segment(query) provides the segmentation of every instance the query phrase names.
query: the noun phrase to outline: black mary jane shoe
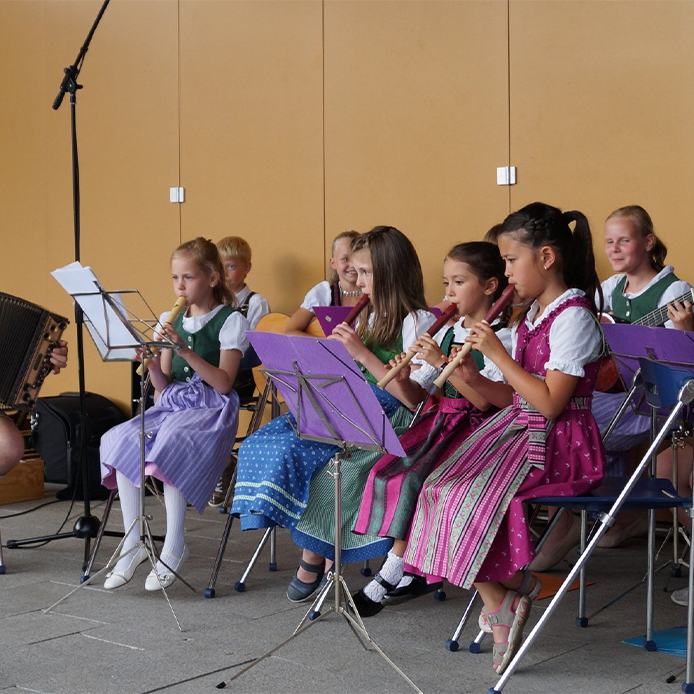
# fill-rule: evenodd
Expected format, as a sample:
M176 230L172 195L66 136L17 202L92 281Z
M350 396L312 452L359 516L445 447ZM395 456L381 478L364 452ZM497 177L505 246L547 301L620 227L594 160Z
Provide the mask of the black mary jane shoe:
M357 611L362 618L367 618L378 614L383 608L382 604L371 599L366 595L362 589L353 594L352 598L356 607ZM388 582L377 572L372 580L375 581L385 587L387 591L395 590L396 586Z
M396 588L388 592L384 597L384 603L391 605L398 604L434 592L443 587L443 583L439 582L427 584L426 579L418 575L412 575L413 580L408 585L401 588Z
M298 603L305 602L313 598L319 589L324 575L324 563L317 565L310 564L302 559L300 559L299 566L308 572L317 574L317 579L310 583L302 582L295 573L287 589L286 595L291 602Z
M352 594L352 599L357 611L362 618L367 618L376 615L383 609L383 605L368 598L362 590L360 590Z

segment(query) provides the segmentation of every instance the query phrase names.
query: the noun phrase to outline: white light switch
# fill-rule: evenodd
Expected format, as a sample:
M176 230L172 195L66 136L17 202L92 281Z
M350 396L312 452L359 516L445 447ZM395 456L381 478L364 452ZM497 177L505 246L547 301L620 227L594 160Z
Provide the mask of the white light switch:
M506 166L504 167L497 167L497 185L514 185L516 182L516 166Z

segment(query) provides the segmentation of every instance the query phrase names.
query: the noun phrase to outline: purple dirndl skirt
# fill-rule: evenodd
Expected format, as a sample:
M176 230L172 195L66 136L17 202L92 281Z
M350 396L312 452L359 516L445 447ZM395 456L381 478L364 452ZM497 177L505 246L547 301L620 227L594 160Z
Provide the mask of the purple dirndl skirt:
M226 396L204 383L196 373L190 382L173 381L162 392L156 404L145 413L145 472L177 488L198 511L202 513L227 462L235 441L237 431L239 402L236 392L232 389ZM138 487L140 480L140 420L139 416L109 430L102 438L100 450L101 458L102 483L110 490L116 487L116 471L120 472Z

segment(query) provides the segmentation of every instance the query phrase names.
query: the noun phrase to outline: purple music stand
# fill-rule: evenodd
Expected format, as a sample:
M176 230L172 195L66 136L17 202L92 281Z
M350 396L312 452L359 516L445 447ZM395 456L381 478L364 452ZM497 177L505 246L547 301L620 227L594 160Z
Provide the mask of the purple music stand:
M639 368L638 358L646 358L672 366L688 369L694 373L694 333L683 331L627 324L607 324L603 326L605 336L628 396L617 414L620 416L632 400L635 411L649 417L653 411L645 402L644 396L635 397L640 385L637 375ZM619 417L615 416L610 425L613 429ZM666 416L668 412L659 412L660 416ZM611 433L610 426L607 431Z
M353 307L347 306L316 306L312 309L323 330L326 337L331 334L335 326L345 321L350 312ZM441 314L441 310L433 306L428 309L438 318Z
M258 332L252 332L247 335L263 364L262 373L274 383L296 420L295 431L300 438L339 446L339 450L328 464L335 486L335 558L333 570L329 573L325 587L320 590L313 603L291 636L257 659L228 680L217 685L220 689L255 666L332 612L342 616L365 648L367 643L416 691L422 693L414 683L380 648L370 637L355 606L341 570L341 463L350 457L350 450L361 449L404 456L405 452L379 402L360 370L340 341ZM330 589L334 589L334 602L324 613L318 613L315 607L322 605Z

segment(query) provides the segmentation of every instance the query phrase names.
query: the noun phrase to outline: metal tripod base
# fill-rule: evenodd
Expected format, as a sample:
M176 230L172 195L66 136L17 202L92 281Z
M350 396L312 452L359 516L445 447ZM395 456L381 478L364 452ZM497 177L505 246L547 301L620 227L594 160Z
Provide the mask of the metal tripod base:
M158 560L185 585L192 591L197 592L194 588L174 570L158 557L154 548L153 538L149 526L149 518L145 516L138 516L133 521L106 565L96 573L82 582L59 600L42 611L47 614L79 590L87 586L104 573L113 568L122 557L134 551L144 548L151 566L155 570ZM123 546L127 538L140 525L145 531L139 541L130 549L126 552L122 551ZM184 631L158 573L157 577L159 581L161 590L168 604L179 630Z
M353 633L365 650L369 650L369 646L374 650L419 694L423 694L413 681L391 660L373 640L369 635L357 610L343 576L330 572L325 586L318 594L310 608L294 631L292 635L248 665L228 680L218 684L217 688L222 689L269 657L284 646L332 613L336 613L344 618ZM329 592L335 589L335 602L323 614L317 614Z
M341 568L342 529L341 524L341 467L343 459L349 457L349 453L344 448L329 461L327 474L334 479L335 505L335 538L334 542L335 558L333 569L329 574L325 586L319 592L311 606L291 636L240 671L229 680L216 685L221 689L264 660L332 612L339 614L344 618L352 631L366 650L369 644L417 693L422 694L421 690L413 682L380 648L370 637L357 610L347 585L342 575ZM334 590L334 601L325 613L320 614L320 610L330 590Z

